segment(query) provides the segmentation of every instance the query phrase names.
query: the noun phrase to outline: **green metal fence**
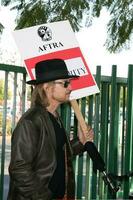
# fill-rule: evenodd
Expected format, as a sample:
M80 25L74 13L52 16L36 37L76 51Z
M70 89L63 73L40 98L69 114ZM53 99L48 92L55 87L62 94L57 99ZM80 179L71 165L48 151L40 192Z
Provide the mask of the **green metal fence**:
M73 163L75 169L76 191L76 195L79 200L83 199L87 200L98 199L133 199L131 194L133 191L133 178L129 176L133 171L133 157L132 159L133 151L133 106L133 65L129 65L128 74L128 78L117 78L117 66L113 65L112 68L112 76L101 76L101 66L97 66L97 71L95 77L97 83L100 89L100 93L78 100L81 111L87 123L91 124L95 133L94 141L98 149L105 161L107 172L117 175L127 175L126 178L121 181L116 181L120 185L120 189L116 194L112 194L104 182L100 173L94 174L93 169L92 162L86 152L83 155L75 157ZM1 155L0 159L1 163L0 170L0 200L6 200L4 191L8 189L8 183L6 183L6 177L8 180L8 173L7 169L10 157L10 135L18 119L18 101L19 103L19 116L28 108L28 89L25 83L26 77L26 71L23 67L4 65L0 63L0 73L3 73L4 85L4 97L2 103L2 114L0 127L1 129L1 149L0 153ZM61 105L60 113L70 138L77 136L77 121L73 111L69 105ZM8 100L9 93L8 88L12 89L12 112L10 118L10 125L9 127L8 114ZM19 95L19 102L18 98Z

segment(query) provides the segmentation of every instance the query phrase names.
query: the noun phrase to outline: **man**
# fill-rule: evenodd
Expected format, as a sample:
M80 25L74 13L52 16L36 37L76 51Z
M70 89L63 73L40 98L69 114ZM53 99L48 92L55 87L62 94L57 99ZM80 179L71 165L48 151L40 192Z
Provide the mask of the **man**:
M35 86L33 91L31 103L31 107L20 119L12 135L11 158L9 169L10 179L10 185L9 189L8 200L42 200L61 199L65 196L68 199L74 199L75 195L75 188L74 175L72 167L72 155L74 154L84 152L84 145L88 139L92 141L93 135L93 131L91 130L87 133L87 137L80 134L80 142L76 143L72 147L67 137L67 135L57 111L58 107L63 103L69 100L71 90L70 79L79 77L69 74L65 62L60 59L50 59L44 61L38 62L35 67L36 80L27 81L27 83Z

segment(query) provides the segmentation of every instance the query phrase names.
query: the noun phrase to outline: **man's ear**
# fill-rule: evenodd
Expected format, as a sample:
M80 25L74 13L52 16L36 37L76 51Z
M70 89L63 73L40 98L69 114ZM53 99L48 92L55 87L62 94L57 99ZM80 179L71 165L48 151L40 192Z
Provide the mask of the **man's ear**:
M47 91L48 91L49 87L49 84L48 83L44 83L43 86L44 90Z

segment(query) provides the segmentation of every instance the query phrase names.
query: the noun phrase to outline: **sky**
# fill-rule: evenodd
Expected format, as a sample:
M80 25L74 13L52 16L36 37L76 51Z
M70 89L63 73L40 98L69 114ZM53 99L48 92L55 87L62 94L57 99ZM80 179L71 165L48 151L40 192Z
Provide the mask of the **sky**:
M133 43L131 46L130 50L123 50L121 53L111 54L105 49L104 45L106 38L106 25L109 19L109 18L108 14L104 11L103 11L100 18L98 18L93 21L93 25L87 28L82 28L78 33L74 33L77 39L82 52L92 74L96 74L96 67L97 65L101 65L101 71L102 75L111 75L111 71L112 65L117 65L117 76L120 77L127 77L128 71L128 64L133 64ZM14 19L15 21L15 12L10 11L6 8L0 8L0 19L3 24L5 27L4 33L3 33L0 44L0 48L2 48L5 56L4 58L5 62L12 62L12 64L21 65L23 64L20 53L19 53L14 40L12 36L12 32L15 26Z

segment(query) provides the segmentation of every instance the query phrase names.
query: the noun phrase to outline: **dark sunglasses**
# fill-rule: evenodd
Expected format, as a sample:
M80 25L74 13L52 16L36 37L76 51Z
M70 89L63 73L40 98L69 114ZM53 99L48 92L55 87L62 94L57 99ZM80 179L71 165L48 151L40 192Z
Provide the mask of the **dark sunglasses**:
M70 81L66 81L68 80L64 81L54 81L54 84L59 84L63 85L64 88L66 88L70 85Z

